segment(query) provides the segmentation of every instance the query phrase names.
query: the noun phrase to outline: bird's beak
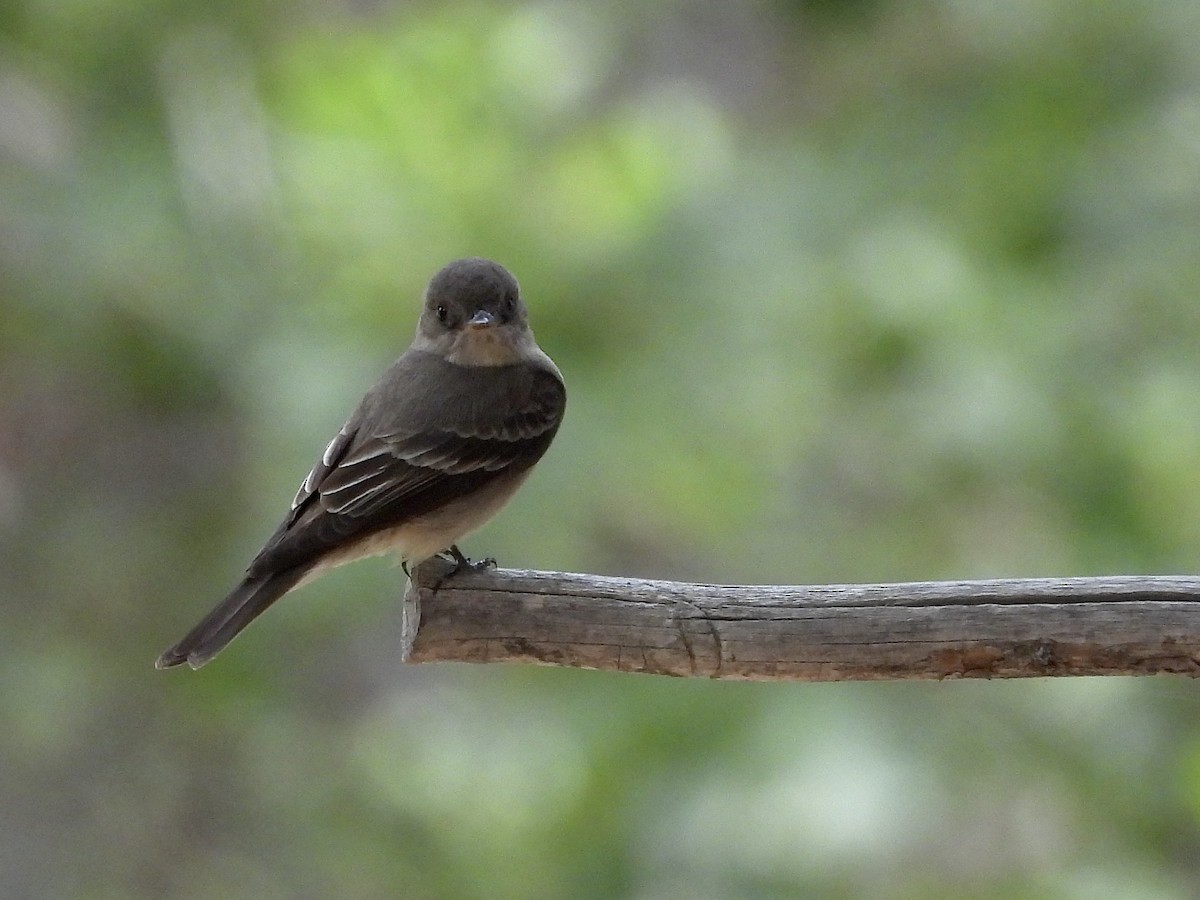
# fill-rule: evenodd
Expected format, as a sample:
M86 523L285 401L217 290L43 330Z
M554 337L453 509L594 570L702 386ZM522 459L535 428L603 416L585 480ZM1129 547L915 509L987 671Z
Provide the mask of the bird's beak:
M489 327L495 324L496 318L493 314L480 308L466 323L469 328L478 330Z

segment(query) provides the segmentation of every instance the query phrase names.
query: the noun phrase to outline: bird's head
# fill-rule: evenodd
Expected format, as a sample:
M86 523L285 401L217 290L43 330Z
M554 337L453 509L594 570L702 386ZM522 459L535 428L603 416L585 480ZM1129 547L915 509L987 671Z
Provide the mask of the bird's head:
M524 359L534 342L517 281L503 266L483 258L467 258L452 262L440 270L431 280L427 288L414 346L440 355L457 364L475 366L509 365Z

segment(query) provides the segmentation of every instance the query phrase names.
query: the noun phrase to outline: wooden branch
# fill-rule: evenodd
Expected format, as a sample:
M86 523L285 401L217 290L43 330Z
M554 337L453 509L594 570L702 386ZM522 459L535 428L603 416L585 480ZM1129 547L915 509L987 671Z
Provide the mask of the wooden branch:
M965 677L995 678L1067 675L1200 674L1200 576L1142 576L809 586L720 586L523 570L492 570L447 576L449 566L436 558L418 568L405 596L405 660L410 661L522 662L617 671L730 679L823 681Z

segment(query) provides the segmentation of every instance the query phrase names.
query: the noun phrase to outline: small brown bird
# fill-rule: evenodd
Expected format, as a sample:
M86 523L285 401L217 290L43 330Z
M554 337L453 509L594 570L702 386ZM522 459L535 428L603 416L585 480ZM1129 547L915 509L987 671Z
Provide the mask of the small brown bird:
M241 583L185 637L158 658L156 667L203 666L278 598L336 565L394 550L407 567L439 553L448 553L461 568L471 564L455 543L493 517L513 495L551 443L565 411L565 387L557 366L536 344L516 280L503 266L483 258L453 261L436 274L427 287L415 340L366 395L304 480L283 522L250 564Z

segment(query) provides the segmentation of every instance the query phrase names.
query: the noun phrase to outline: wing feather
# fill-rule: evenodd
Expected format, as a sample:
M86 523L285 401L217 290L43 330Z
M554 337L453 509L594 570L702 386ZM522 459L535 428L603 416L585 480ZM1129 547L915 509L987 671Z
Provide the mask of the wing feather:
M542 456L558 428L565 404L565 392L556 371L534 370L519 402L498 403L481 391L469 395L473 401L470 416L447 416L445 425L434 421L413 423L413 416L396 415L404 427L372 421L371 395L337 434L302 483L288 517L249 567L250 575L259 575L310 562L337 546L422 515L475 490L502 473L527 469Z

